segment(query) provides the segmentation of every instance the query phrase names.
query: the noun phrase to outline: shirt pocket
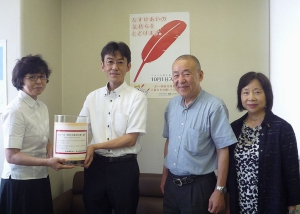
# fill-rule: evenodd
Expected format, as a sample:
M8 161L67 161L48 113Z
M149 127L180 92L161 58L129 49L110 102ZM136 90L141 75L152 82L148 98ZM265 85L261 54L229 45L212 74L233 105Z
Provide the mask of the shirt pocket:
M198 130L191 128L190 127L187 133L185 144L184 146L187 151L192 155L203 156L207 154L210 148L209 143L210 145L210 139L209 141L210 133L205 131L199 130Z
M115 114L115 119L114 123L115 130L117 137L124 136L122 135L126 134L127 125L129 116L127 115L122 114L118 113Z

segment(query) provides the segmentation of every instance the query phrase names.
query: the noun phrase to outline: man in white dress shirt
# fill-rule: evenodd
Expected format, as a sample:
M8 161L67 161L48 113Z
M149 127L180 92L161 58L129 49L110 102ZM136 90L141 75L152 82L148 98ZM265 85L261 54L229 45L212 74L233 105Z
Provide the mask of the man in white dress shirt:
M139 167L137 161L137 154L141 151L140 136L146 132L147 100L144 94L136 89L127 85L124 80L125 76L131 67L131 53L129 48L125 43L109 42L102 50L101 55L102 61L101 65L108 78L108 82L105 86L90 93L87 97L80 114L82 116L88 116L90 120L90 126L93 137L87 149L87 153L84 172L85 178L83 197L87 213L93 214L98 213L111 213L113 209L116 214L121 213L136 213L139 196Z

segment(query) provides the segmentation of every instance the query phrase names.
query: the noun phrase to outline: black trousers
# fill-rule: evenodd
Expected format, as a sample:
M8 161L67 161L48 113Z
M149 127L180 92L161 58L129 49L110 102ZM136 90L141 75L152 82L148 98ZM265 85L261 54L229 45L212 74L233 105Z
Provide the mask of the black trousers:
M164 214L209 214L208 209L209 199L214 191L216 184L217 179L215 173L211 173L192 183L180 186L173 183L173 179L169 175L166 180L164 191L164 199L163 206Z
M23 180L5 179L1 179L0 198L0 213L3 214L52 214L53 210L51 190L49 176L47 178L37 179Z
M123 162L107 162L95 159L94 159L89 168L84 170L84 179L83 198L86 210L88 214L111 214L113 209L116 214L132 214L136 213L139 197L139 167L136 159Z

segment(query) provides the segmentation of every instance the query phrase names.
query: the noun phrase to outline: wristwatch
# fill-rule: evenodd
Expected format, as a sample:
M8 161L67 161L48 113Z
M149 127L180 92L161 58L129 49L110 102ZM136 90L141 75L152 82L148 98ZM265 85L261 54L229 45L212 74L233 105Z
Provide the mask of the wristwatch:
M225 194L227 192L227 188L224 186L216 186L216 189L222 193L223 194Z

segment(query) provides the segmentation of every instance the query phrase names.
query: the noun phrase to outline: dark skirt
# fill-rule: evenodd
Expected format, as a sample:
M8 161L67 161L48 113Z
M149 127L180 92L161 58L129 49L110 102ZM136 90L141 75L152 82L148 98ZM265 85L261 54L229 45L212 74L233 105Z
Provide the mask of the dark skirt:
M53 208L50 181L49 176L47 178L37 179L23 180L5 179L1 179L0 196L0 213L3 214L53 214Z

